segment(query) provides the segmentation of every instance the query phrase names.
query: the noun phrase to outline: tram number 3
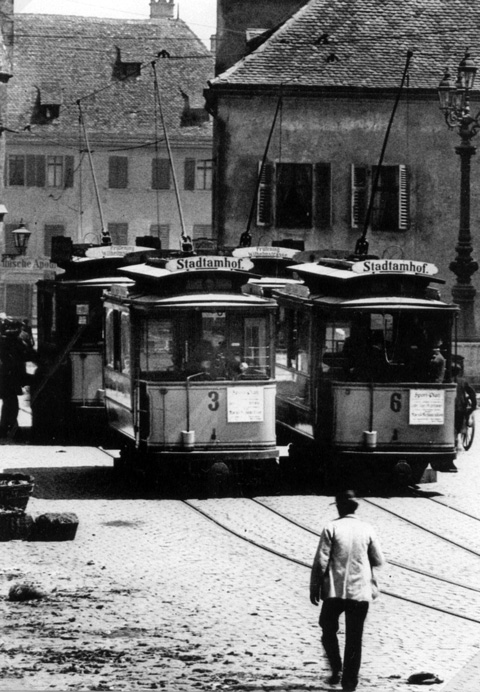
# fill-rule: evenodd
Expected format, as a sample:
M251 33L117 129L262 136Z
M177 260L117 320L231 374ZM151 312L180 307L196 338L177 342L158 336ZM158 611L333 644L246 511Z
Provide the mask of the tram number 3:
M395 392L391 394L390 403L390 407L393 412L400 412L402 407L402 397L401 393L397 392Z
M207 394L211 401L208 405L209 410L214 411L218 410L220 403L219 404L219 399L220 397L219 392L215 391L211 391Z

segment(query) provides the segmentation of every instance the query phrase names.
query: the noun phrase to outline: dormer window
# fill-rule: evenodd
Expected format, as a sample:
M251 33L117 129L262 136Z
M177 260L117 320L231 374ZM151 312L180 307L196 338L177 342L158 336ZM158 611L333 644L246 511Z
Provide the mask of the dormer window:
M199 126L208 121L209 117L208 113L205 109L201 99L190 98L189 95L182 91L182 95L184 100L184 106L181 118L181 127Z
M135 79L140 77L141 73L141 63L134 60L129 56L125 55L125 51L121 51L120 48L116 47L117 55L113 70L113 77L116 79L123 80L132 78Z
M58 82L41 83L38 93L33 122L40 124L47 124L59 118L62 101L62 90Z

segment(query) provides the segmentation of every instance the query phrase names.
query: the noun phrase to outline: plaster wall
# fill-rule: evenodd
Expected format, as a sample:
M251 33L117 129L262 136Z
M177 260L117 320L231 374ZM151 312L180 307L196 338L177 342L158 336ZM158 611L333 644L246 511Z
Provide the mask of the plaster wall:
M324 96L320 98L285 98L272 136L268 157L270 161L297 162L330 162L332 175L332 227L326 230L262 228L252 224L253 244L268 244L272 241L287 237L304 240L306 249L353 249L362 229L351 229L351 165L374 165L378 163L394 99L338 98ZM448 265L454 259L459 225L460 161L454 150L461 140L455 132L449 132L435 100L406 98L399 105L392 127L384 159L384 165L406 164L410 197L410 227L404 232L369 232L370 252L380 256L393 252L400 253L405 257L430 261L438 265L440 276L448 282L442 292L448 300L454 277ZM227 245L236 245L246 227L256 188L258 164L264 154L277 102L277 97L247 96L219 98L216 125L217 178L216 183L215 231ZM480 157L472 157L471 224L475 256L480 257ZM480 292L480 272L472 278L475 288Z
M101 235L101 221L90 164L85 154L80 167L78 152L74 162L74 188L36 187L6 187L4 191L5 203L10 213L5 217L6 223L17 223L22 219L32 232L27 255L32 256L44 255L44 224L62 224L65 228L65 234L77 242L99 242ZM105 226L109 223L128 223L128 242L134 245L136 236L150 235L150 226L157 223L170 225L170 247L176 249L180 246L181 226L177 201L172 181L169 190L151 190L152 160L156 155L154 150L138 150L128 156L128 186L124 189L112 189L108 187L108 158L115 153L100 150L96 147L93 156L94 165ZM189 158L210 160L212 156L210 146L197 146L189 148L175 149L173 156L186 232L191 235L194 224L211 226L211 190L200 190L188 191L184 189L184 159ZM41 147L32 147L27 151L25 146L9 145L8 154L41 153L47 155L72 155L72 149L53 148L49 150L43 143ZM168 159L168 152L160 150L157 157Z

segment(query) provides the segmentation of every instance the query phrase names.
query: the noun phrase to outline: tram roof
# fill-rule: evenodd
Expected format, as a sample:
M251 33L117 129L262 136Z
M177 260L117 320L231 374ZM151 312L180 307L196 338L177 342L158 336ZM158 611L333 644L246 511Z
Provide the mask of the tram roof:
M262 305L276 306L275 301L253 295L221 293L201 293L199 294L190 294L165 297L154 294L132 294L128 296L127 302L138 306L151 307L203 307L208 306L210 309L237 306L244 306L248 307Z
M341 268L320 263L308 263L289 266L289 269L304 277L307 284L312 283L312 281L325 279L329 280L333 280L340 283L349 282L371 282L381 277L388 280L398 279L399 276L408 276L423 283L430 282L445 284L444 280L428 274L420 273L410 273L399 271L384 272L358 273L352 270L354 263L345 261L341 263L348 266L350 268Z
M388 296L367 298L347 299L337 296L309 296L313 304L320 304L335 305L345 309L365 310L384 309L394 310L393 309L411 310L427 309L431 310L440 309L445 310L458 311L458 306L454 304L448 304L440 300L424 298L420 298L396 296Z
M244 269L220 267L199 266L194 268L188 266L188 261L201 263L203 257L182 259L186 263L186 268L171 270L152 261L147 263L122 267L119 271L134 280L139 286L143 285L151 292L159 292L163 296L202 294L212 294L217 296L222 293L240 293L242 286L246 285L250 280L259 280L261 276ZM225 261L235 262L240 265L241 259L232 259L226 258ZM205 261L209 261L208 256Z

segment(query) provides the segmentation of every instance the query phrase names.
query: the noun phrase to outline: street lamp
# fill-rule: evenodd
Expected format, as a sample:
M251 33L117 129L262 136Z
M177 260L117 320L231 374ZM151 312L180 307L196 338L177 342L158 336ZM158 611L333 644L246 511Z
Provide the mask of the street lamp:
M19 227L11 232L13 236L15 248L17 249L19 255L25 255L27 248L29 239L31 235L31 231L28 230L22 222Z
M440 107L444 114L446 123L450 129L457 129L461 139L461 144L454 149L460 157L461 176L460 195L460 221L455 260L450 263L450 269L456 276L456 282L452 289L453 298L460 308L459 338L472 338L476 337L474 306L476 291L471 282L471 277L478 268L478 264L471 256L473 249L470 228L470 172L471 158L476 152L476 147L470 142L480 128L479 113L474 117L470 115L469 93L473 89L477 68L467 49L458 67L457 79L454 83L448 69L438 87Z

